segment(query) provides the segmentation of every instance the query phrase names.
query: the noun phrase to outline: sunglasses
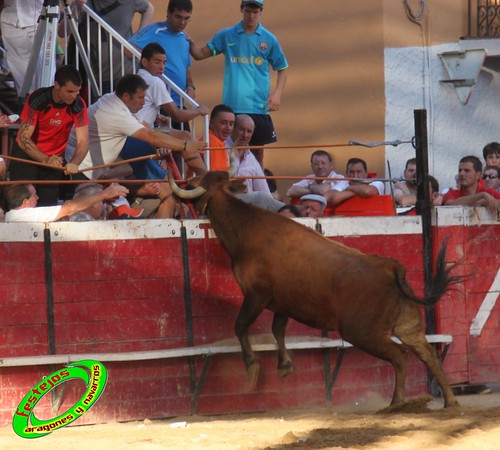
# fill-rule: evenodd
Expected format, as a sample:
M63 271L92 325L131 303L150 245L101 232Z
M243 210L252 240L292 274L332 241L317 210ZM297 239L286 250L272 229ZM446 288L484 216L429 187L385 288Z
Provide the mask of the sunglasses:
M494 174L486 174L482 176L483 181L484 180L489 179L494 179L498 178L498 175Z

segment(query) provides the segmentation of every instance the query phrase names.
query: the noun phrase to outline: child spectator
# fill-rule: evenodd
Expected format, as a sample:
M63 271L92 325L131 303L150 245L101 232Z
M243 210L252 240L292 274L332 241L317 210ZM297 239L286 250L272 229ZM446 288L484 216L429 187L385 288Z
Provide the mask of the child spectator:
M500 166L500 143L496 142L492 142L484 146L483 151L483 156L486 166Z

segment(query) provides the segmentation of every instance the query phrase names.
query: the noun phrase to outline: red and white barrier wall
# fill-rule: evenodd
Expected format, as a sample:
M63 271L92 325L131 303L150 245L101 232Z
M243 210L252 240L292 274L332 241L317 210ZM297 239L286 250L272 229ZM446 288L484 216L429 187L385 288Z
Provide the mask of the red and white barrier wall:
M232 275L228 258L205 221L137 220L88 223L0 224L0 425L9 424L19 402L41 378L60 368L60 364L6 367L3 359L11 357L48 355L51 341L56 354L120 353L188 347L191 328L194 346L234 338L233 326L241 301L241 293ZM453 340L444 365L451 383L500 381L500 324L499 219L482 208L436 208L433 231L435 252L449 234L448 257L449 262L464 260L458 272L467 275L465 283L445 296L437 307L436 333L452 334ZM261 373L256 390L247 393L244 366L239 353L212 356L197 403L198 412L204 414L325 405L324 356L322 349L292 351L295 371L291 377L281 380L277 374L276 352L260 352ZM109 373L108 385L100 399L76 424L176 416L193 413L189 358L104 363ZM397 258L407 267L409 281L419 295L423 290L423 260L420 216L393 217L301 219L302 223L315 228L318 222L325 235L362 251ZM350 348L346 353L332 392L332 401L337 404L361 400L372 391L389 399L393 389L393 371L389 364ZM59 411L63 411L75 403L83 391L83 381L68 381L62 394L46 396L36 408L39 419L57 416L53 409L61 401ZM425 393L427 380L424 365L410 355L406 394L412 396ZM252 328L252 334L271 333L271 313L265 312ZM321 336L321 332L291 321L287 334ZM53 333L48 320L47 297L53 298ZM203 358L199 356L192 360L198 378L202 370ZM186 254L190 276L189 293L184 282ZM191 297L191 314L185 305L185 296ZM335 364L336 350L330 352L331 366ZM183 223L186 231L186 247L181 237ZM50 230L50 246L43 238Z

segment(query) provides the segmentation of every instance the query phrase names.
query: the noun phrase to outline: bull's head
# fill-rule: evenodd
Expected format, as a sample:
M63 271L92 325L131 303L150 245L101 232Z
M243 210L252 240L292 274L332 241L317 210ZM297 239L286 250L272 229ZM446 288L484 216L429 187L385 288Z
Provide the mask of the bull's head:
M200 199L197 208L200 212L204 210L213 190L217 186L231 193L240 193L246 191L246 186L244 180L234 179L237 169L236 148L238 143L237 139L233 144L231 148L229 157L230 161L230 167L228 172L220 171L212 171L208 172L202 176L192 180L190 184L195 188L186 190L179 187L173 178L171 171L168 171L168 180L174 194L180 198L189 200Z

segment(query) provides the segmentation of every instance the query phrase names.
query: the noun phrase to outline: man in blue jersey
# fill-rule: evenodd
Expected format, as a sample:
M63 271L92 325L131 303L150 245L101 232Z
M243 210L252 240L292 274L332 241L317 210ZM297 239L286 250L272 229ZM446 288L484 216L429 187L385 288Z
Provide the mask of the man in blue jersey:
M145 27L135 34L129 41L133 45L141 51L148 43L157 42L165 49L168 59L163 73L191 97L195 99L195 86L190 71L191 61L189 53L189 43L186 35L184 31L191 17L192 9L192 0L170 0L168 5L166 21L157 22ZM176 105L180 106L179 96L176 92L172 91L171 96Z
M260 18L262 13L264 0L243 0L241 4L242 20L234 26L221 30L203 47L198 46L192 40L190 48L191 56L196 60L201 60L223 53L225 57L225 68L223 92L223 103L228 105L238 114L247 113L254 120L255 130L250 145L255 146L261 146L277 141L276 133L269 113L280 109L281 98L286 82L288 64L277 38L260 24ZM275 90L271 94L270 77L270 67L277 72L277 81ZM257 150L255 155L262 166L263 163L263 150Z

